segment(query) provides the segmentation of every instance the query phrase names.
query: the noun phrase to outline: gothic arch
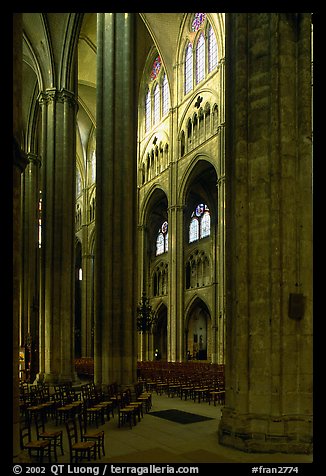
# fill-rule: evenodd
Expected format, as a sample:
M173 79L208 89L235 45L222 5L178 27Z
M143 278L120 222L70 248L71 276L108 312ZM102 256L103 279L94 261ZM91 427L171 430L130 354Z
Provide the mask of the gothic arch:
M190 351L191 358L197 360L208 360L211 350L211 313L208 306L203 299L195 295L188 305L185 311L185 344L186 352Z
M154 183L150 188L146 194L140 208L139 217L140 217L139 222L140 225L145 225L148 220L148 216L150 209L155 201L160 201L164 196L168 202L167 195L168 197L167 191L163 189L162 184Z
M205 154L201 153L195 155L191 161L186 169L184 174L180 181L179 195L179 199L180 203L186 203L187 195L192 184L200 175L205 174L209 175L210 177L209 183L215 187L217 182L217 166L214 162L212 158ZM212 175L210 171L211 168L215 173L215 177L213 182Z

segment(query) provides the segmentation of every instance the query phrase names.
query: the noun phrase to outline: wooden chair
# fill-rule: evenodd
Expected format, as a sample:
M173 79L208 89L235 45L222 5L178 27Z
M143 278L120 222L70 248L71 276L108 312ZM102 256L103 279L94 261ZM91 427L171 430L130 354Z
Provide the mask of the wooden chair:
M124 400L125 406L132 407L134 408L135 415L136 417L137 415L139 423L141 421L141 417L143 417L143 402L139 400L137 401L138 400L133 401L132 398L132 394L130 389L125 390L125 395Z
M135 425L136 423L135 412L134 407L122 406L120 402L117 407L118 409L118 426L119 428L125 425L125 424L129 424L131 430L134 423Z
M54 418L55 416L55 401L52 397L50 393L50 389L49 386L48 386L42 385L44 386L39 386L38 394L39 406L43 409L44 413L45 418Z
M57 461L57 447L60 447L62 456L64 454L63 445L63 431L59 430L47 431L45 427L45 420L43 414L38 413L34 415L37 439L42 440L50 441L51 447L53 450L55 461Z
M135 390L136 400L142 402L144 407L145 407L145 411L147 414L150 410L152 405L152 396L150 392L143 391L143 385L136 384L134 387Z
M65 424L68 438L70 457L70 462L72 463L80 461L86 458L89 462L92 456L95 461L96 457L96 443L93 441L82 441L78 434L76 418L66 420Z
M31 428L30 423L28 419L21 422L20 429L20 445L22 450L27 450L30 458L35 457L39 463L42 463L44 456L48 457L48 461L51 462L51 441L47 440L32 439L31 432Z
M96 430L92 431L87 429L87 416L81 412L78 416L80 433L82 441L95 441L97 449L98 457L101 458L101 452L104 457L105 451L104 430Z

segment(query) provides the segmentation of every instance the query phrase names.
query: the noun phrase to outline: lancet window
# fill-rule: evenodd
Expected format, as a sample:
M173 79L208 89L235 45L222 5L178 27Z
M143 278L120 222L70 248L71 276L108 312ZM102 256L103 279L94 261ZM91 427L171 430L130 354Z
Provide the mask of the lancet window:
M168 222L164 221L159 230L157 235L156 242L156 256L160 255L168 251Z
M200 203L196 207L192 213L189 228L189 243L191 243L204 238L210 235L210 225L211 221L210 216L210 212L208 207L206 204Z
M218 65L218 53L216 37L213 29L206 17L206 13L195 13L191 24L191 28L189 34L189 41L186 46L184 60L184 93L185 95L194 89L194 78L197 85L206 78L207 74L211 73Z
M162 64L161 58L158 54L154 60L147 82L144 102L145 118L145 133L149 132L153 126L156 126L163 117L169 112L170 102L170 98L169 87L167 77Z

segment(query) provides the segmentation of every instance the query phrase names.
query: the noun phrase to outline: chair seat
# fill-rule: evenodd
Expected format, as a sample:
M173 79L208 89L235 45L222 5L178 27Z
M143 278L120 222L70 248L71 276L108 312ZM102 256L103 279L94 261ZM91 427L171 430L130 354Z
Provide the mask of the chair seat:
M50 443L49 441L41 440L32 440L24 445L25 448L28 449L45 448L50 445Z
M133 424L136 425L136 418L135 411L134 407L127 407L127 406L123 408L118 408L118 413L119 417L118 426L120 427L124 425L124 423L130 422L129 423L129 425L131 429Z
M81 442L77 442L72 445L72 448L76 450L80 449L84 450L85 449L92 449L94 446L94 442L88 441L85 441Z
M53 431L46 431L39 433L39 436L43 438L53 438L58 437L62 435L62 430L55 430Z

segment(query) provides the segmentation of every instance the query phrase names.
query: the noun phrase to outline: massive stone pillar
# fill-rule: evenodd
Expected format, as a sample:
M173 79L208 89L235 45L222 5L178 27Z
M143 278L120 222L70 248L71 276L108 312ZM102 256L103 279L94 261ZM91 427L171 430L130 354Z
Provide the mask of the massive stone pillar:
M305 13L232 13L227 15L226 61L227 65L226 88L226 186L227 218L226 222L227 318L226 400L219 428L219 442L247 451L268 452L310 452L312 443L312 184L311 113L311 36L310 15Z
M65 89L51 88L41 93L40 100L42 111L42 159L43 179L42 208L42 248L40 339L40 374L47 382L60 381L74 381L74 349L73 326L74 322L75 252L75 181L76 159L75 143L76 111L76 100L73 93Z
M97 119L96 152L97 163L96 176L96 220L95 281L95 379L97 383L107 384L115 381L119 384L126 385L136 381L136 347L137 333L136 329L137 255L137 208L136 181L137 163L136 152L137 148L136 125L137 97L135 89L135 18L133 13L99 13L97 25Z

